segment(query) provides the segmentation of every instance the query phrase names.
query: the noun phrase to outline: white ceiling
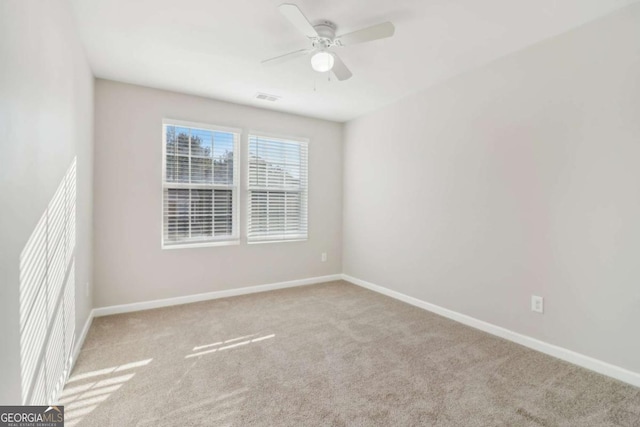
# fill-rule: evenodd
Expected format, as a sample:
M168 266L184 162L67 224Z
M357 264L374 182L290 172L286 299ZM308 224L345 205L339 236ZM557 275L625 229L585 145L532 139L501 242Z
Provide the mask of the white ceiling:
M463 72L600 17L638 0L279 0L71 0L92 69L98 77L176 91L337 121L346 121ZM339 82L311 70L308 58L300 58L285 64L267 67L260 64L263 59L307 47L307 39L278 13L277 5L287 1L298 5L311 22L328 19L336 23L340 34L389 20L396 25L396 33L393 38L340 48L339 53L354 75L350 80ZM253 99L257 91L283 96L275 103Z

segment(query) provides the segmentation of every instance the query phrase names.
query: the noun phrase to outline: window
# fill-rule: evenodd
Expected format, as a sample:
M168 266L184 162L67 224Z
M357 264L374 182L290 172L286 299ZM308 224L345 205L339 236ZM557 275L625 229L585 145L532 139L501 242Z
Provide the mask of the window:
M249 135L248 226L247 238L250 243L270 241L303 240L307 238L307 187L308 147L306 141L294 141L253 134Z
M165 120L163 126L164 137L163 176L163 248L187 245L238 242L237 202L238 198L238 149L239 131L198 124Z

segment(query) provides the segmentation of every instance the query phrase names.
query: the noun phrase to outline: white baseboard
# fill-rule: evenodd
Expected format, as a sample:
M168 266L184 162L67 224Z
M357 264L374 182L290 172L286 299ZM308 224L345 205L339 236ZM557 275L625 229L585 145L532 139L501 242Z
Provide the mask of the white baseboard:
M145 310L190 303L229 297L262 292L273 290L313 284L338 280L343 279L341 274L330 275L290 281L225 290L171 298L128 304L94 308L93 315L97 317Z
M472 317L421 300L351 276L343 274L342 279L351 283L393 298L434 313L466 325L483 331L519 344L568 362L616 379L640 388L640 374L576 352L551 344L542 341Z
M89 314L86 321L84 326L80 334L75 341L73 346L71 358L69 362L69 366L65 373L64 384L68 380L74 368L85 341L87 335L93 320L94 316L94 310L92 309ZM55 401L59 400L56 397Z
M338 280L343 280L404 302L472 327L568 362L616 379L640 388L640 374L611 364L510 330L421 300L345 274L330 275L240 288L151 301L97 308L92 310L79 337L74 349L72 369L77 359L91 324L94 317L138 311L248 294Z
M71 366L71 372L74 367L83 346L94 317L95 317L95 309L92 309L89 314L82 331L77 340L74 347L73 356Z

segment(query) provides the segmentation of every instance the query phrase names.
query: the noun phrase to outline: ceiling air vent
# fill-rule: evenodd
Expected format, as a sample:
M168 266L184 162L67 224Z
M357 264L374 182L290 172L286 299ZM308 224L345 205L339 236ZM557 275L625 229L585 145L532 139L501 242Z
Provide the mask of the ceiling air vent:
M256 99L270 101L270 102L274 102L280 99L281 97L279 96L263 93L258 92L255 97Z

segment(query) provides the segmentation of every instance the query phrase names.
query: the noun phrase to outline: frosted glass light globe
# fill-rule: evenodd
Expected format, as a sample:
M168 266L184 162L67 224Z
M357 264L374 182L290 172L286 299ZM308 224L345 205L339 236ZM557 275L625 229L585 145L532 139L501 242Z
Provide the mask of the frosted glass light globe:
M332 69L334 62L334 58L332 54L328 52L324 51L320 51L316 53L311 57L311 65L314 70L318 72L326 72Z

